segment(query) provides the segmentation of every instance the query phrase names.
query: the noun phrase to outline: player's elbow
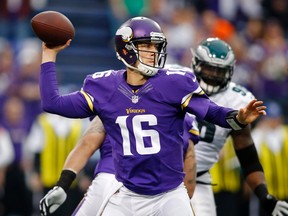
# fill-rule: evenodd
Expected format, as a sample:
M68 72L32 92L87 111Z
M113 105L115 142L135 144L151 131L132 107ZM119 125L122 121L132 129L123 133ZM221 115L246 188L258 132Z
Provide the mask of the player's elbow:
M58 114L57 109L55 109L55 105L53 103L49 103L44 101L42 101L41 106L43 111L50 113L57 114Z

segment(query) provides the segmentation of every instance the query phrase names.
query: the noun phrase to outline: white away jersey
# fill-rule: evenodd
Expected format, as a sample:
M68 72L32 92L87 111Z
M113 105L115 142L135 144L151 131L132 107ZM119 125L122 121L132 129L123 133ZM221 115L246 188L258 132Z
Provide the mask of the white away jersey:
M198 121L198 125L200 133L200 139L199 143L195 147L196 158L197 164L197 172L208 171L218 160L219 151L221 150L225 143L227 137L232 129L223 128L205 121ZM235 109L237 110L241 108L246 106L255 96L245 88L234 83L230 81L228 88L224 91L209 97L212 101L219 105Z

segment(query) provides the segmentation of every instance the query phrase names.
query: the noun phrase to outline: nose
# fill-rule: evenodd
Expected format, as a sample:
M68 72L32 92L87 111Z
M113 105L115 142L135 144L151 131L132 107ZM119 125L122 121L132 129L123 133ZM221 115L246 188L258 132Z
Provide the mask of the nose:
M217 74L217 69L213 67L205 67L201 70L207 73L208 74L210 75L208 76L216 76Z

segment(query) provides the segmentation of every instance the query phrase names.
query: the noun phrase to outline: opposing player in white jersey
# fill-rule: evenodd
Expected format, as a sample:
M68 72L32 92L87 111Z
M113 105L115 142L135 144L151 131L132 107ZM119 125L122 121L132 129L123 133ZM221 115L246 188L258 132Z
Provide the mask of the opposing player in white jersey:
M218 126L199 119L198 123L200 134L200 139L199 144L195 146L195 150L197 165L197 182L195 191L191 201L193 207L196 215L207 216L216 216L216 208L211 183L211 178L209 172L210 168L218 161L219 153L225 143L226 139L229 135L232 137L236 154L238 158L246 181L252 190L258 197L263 208L274 216L279 216L288 211L288 204L282 201L278 201L275 197L271 196L268 192L262 167L259 161L255 147L251 136L250 125L242 130L236 131ZM194 71L201 87L211 100L219 105L237 109L244 106L255 97L247 89L232 82L231 79L235 64L235 59L234 54L230 46L225 42L217 38L209 38L200 43L195 52L192 51L193 56L192 63Z

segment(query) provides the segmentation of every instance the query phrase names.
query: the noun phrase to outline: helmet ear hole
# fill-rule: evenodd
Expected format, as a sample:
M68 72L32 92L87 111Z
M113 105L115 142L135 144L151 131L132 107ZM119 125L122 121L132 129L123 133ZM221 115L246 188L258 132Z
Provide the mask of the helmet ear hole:
M127 55L128 53L129 52L125 49L122 49L122 51L123 55Z

